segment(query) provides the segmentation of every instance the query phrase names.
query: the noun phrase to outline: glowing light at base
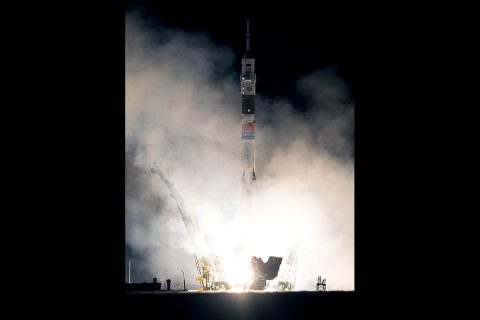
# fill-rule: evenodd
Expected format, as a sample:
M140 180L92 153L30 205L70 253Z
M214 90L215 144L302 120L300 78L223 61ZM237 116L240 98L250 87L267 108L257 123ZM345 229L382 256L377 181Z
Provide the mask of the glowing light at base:
M230 286L229 290L235 292L248 291L254 279L254 275L251 263L252 256L261 257L264 262L268 261L269 256L278 255L286 256L289 246L284 246L283 251L279 250L279 246L285 244L285 239L280 241L281 234L276 233L274 228L265 229L264 221L256 221L257 219L246 221L242 221L242 219L235 219L230 221L226 221L207 224L208 228L201 231L206 235L209 247L218 259L223 273L224 279ZM270 281L268 291L273 291L278 279Z

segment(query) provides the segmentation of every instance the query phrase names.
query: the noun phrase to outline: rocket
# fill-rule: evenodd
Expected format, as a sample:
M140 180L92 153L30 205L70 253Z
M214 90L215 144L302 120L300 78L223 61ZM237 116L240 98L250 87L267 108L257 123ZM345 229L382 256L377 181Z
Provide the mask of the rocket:
M256 85L255 60L250 49L250 38L249 21L247 21L246 44L246 50L241 60L241 73L240 77L242 104L242 116L241 120L242 130L242 188L244 207L247 212L247 216L250 216L251 204L252 185L256 178L255 175L255 105Z

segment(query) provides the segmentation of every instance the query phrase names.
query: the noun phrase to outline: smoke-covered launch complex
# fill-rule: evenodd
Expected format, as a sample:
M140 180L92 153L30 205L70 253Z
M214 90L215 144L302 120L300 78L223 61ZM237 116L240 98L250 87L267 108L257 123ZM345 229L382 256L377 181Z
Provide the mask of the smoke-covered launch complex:
M255 59L251 50L250 41L250 28L249 21L247 21L246 30L246 50L241 60L241 71L240 80L242 104L241 126L242 154L241 152L242 178L241 216L248 226L253 211L252 204L253 186L256 179L255 166L255 106L256 86ZM176 201L177 207L187 231L194 245L195 252L194 259L198 273L199 291L238 289L238 285L226 276L222 267L223 263L222 257L217 255L207 236L200 231L195 213L187 210L182 197L155 162L150 172L159 176L170 192L171 197ZM270 256L266 262L256 256L250 258L251 278L239 289L246 290L264 290L267 285L267 280L277 279L278 281L274 289L279 290L291 290L295 289L296 257L296 251L292 249L280 273L279 271L283 257Z

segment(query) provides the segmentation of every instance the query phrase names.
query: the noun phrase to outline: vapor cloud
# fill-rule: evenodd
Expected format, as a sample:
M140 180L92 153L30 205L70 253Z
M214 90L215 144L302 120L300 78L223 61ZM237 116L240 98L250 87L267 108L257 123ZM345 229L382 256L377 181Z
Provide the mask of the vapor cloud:
M125 141L126 145L126 258L132 258L132 281L141 282L157 277L162 281L170 277L173 289L184 287L181 270L185 271L187 287L196 289L196 270L193 258L194 248L168 190L159 178L150 172L153 161L157 163L182 195L188 207L197 213L200 227L211 236L219 251L234 250L236 234L232 232L241 193L241 145L239 76L232 67L240 61L231 48L214 43L206 34L188 33L179 29L169 29L159 25L154 26L138 11L126 13ZM317 70L297 82L297 89L308 101L306 113L296 112L292 104L284 97L268 97L257 91L256 175L255 217L248 229L251 235L253 254L262 256L279 255L286 257L293 246L297 247L298 260L296 290L314 290L317 275L326 278L328 290L354 290L354 190L353 127L354 107L350 89L331 67ZM235 229L240 233L248 231Z

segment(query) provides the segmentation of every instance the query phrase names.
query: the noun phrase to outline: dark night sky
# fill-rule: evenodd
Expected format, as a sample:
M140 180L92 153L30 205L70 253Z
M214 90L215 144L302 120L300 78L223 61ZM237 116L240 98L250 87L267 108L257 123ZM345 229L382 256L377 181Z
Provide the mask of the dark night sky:
M245 48L245 21L250 18L252 50L256 59L257 87L257 92L269 96L286 96L293 101L297 108L303 109L303 100L295 91L295 81L321 67L334 66L339 74L350 86L353 94L353 59L354 50L353 41L354 27L349 15L342 11L319 7L314 9L304 8L300 10L280 9L276 8L270 11L251 5L251 12L247 12L245 6L233 6L228 10L219 11L215 10L185 10L166 8L163 4L153 1L129 1L125 9L136 8L143 8L152 21L159 21L167 27L179 28L191 32L200 32L209 34L215 43L228 45L233 48L238 60L235 64L236 71L240 72L240 58Z

